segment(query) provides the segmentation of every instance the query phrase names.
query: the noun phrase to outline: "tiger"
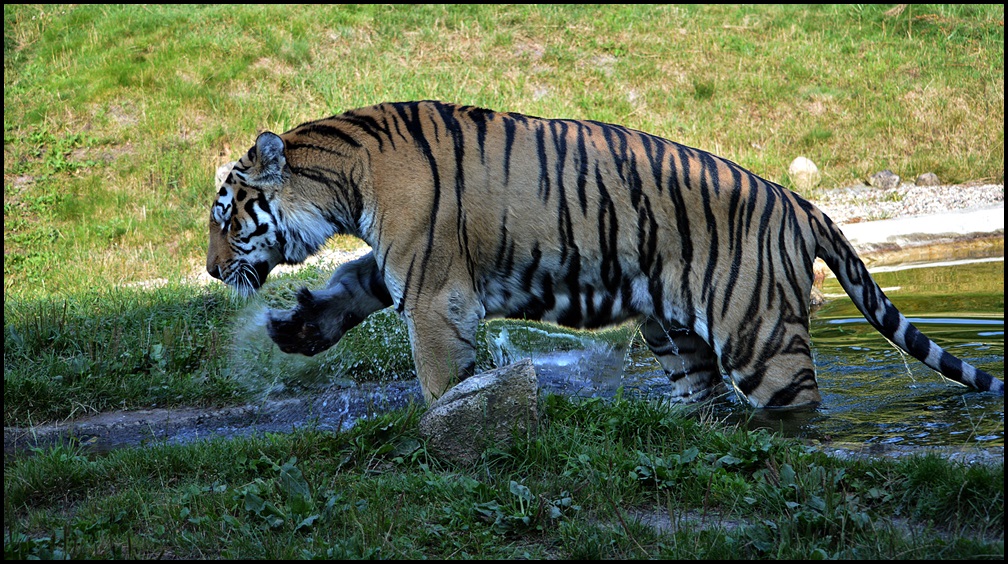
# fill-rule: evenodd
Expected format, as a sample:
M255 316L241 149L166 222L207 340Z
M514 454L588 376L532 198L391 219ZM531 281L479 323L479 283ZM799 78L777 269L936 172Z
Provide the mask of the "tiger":
M222 168L209 220L208 273L247 297L258 290L276 265L302 263L337 233L357 237L370 247L370 253L338 267L321 289L299 288L293 308L268 310L266 331L282 352L312 356L328 349L372 313L391 306L405 321L420 389L428 405L476 371L477 327L486 318L509 318L543 321L578 329L595 329L636 320L641 335L670 381L669 400L693 402L735 393L756 409L816 407L821 401L811 350L809 323L814 259L820 256L869 323L896 346L954 382L1003 396L1004 382L950 354L916 328L886 297L838 226L809 200L720 156L624 126L592 120L549 119L433 100L382 103L302 124L280 135L264 130L244 156Z

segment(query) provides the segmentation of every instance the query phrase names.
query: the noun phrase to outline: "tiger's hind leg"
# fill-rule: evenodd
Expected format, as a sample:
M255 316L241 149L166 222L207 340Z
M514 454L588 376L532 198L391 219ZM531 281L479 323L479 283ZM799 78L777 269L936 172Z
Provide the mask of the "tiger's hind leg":
M641 333L645 342L658 360L673 386L672 398L686 402L699 401L722 395L727 392L719 367L716 354L707 343L694 332L680 325L669 323L664 324L653 318L647 318L641 328Z
M358 259L341 265L334 273L324 289L313 291L303 288L297 293L297 307L289 310L269 310L267 330L270 337L283 352L313 356L335 345L346 332L363 321L368 315L391 305L392 301L372 252Z
M789 315L785 312L779 315L766 314L750 321L727 337L719 341L722 365L729 375L735 388L754 408L803 408L817 406L821 400L811 354L811 341L806 318Z

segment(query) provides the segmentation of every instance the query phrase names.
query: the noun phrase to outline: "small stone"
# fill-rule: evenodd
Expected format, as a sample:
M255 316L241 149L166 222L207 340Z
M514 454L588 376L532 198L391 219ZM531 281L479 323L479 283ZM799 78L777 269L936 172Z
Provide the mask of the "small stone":
M531 361L526 359L510 365L471 376L446 392L443 396L433 402L419 422L419 432L427 442L427 448L437 456L464 465L470 465L478 461L486 448L493 446L506 449L512 444L515 433L533 435L538 428L538 379Z
M867 183L870 186L882 189L892 189L897 188L900 184L900 177L894 173L888 170L884 170L874 174L868 178Z
M916 186L938 186L942 185L941 181L935 173L931 172L927 172L918 176L915 181Z
M821 176L818 168L813 161L803 156L799 156L793 160L788 169L788 173L797 190L805 192L815 188L821 182Z

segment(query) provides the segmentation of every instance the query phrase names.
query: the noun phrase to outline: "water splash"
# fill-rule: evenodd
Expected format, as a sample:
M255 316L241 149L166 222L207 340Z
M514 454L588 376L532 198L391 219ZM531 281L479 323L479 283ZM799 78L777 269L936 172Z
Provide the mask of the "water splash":
M527 358L533 361L543 391L566 395L589 397L613 397L622 384L624 369L627 364L630 342L628 329L624 328L605 334L580 331L576 332L549 325L534 325L513 321L500 321L488 325L486 339L494 365L499 367Z

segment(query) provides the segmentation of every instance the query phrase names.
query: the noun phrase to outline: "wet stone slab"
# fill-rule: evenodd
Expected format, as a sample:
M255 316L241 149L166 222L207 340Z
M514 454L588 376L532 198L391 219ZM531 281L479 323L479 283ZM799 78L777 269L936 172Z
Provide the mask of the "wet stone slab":
M309 396L265 400L259 403L220 408L174 408L108 412L70 421L23 428L4 428L4 459L29 453L34 448L70 442L75 442L93 453L102 453L116 448L141 446L153 444L182 444L214 438L228 438L273 432L287 432L303 427L334 431L347 429L360 419L403 407L412 402L423 402L417 382L392 382L381 384L365 383L351 387L334 388Z

